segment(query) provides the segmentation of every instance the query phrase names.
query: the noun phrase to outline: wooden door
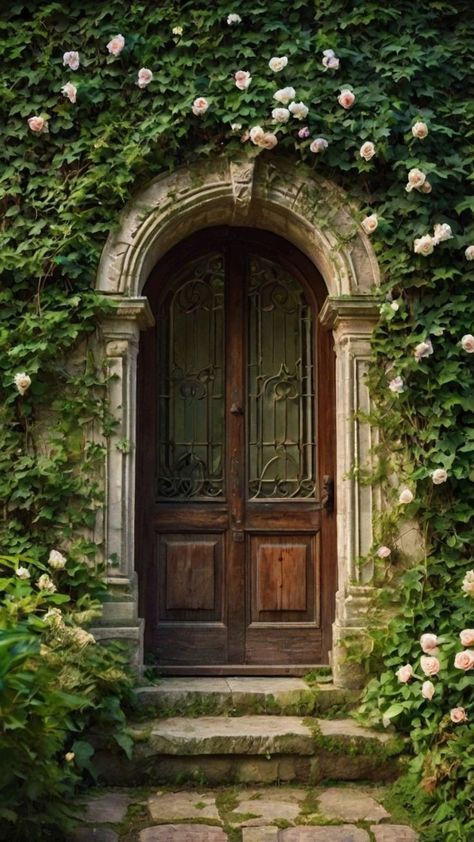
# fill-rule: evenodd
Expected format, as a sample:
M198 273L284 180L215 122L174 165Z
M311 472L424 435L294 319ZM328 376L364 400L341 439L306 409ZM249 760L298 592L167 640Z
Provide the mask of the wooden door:
M297 673L328 660L336 581L335 521L331 482L334 475L334 358L330 334L321 329L316 317L324 297L324 285L311 263L282 239L250 229L222 228L203 231L173 249L158 265L144 288L156 317L156 327L143 335L138 358L137 560L142 616L146 616L146 644L150 660L168 672L223 672Z

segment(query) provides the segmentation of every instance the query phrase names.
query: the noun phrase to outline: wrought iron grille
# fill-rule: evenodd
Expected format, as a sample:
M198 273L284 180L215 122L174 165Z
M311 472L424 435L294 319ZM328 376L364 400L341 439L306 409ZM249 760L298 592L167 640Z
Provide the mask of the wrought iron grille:
M248 489L250 499L306 498L315 496L314 374L311 306L301 285L278 265L266 259L253 255L249 259L248 300Z
M158 463L158 497L162 500L180 500L188 498L208 500L222 497L224 492L223 473L224 449L224 359L224 257L220 254L212 254L191 264L176 278L163 304L159 328Z

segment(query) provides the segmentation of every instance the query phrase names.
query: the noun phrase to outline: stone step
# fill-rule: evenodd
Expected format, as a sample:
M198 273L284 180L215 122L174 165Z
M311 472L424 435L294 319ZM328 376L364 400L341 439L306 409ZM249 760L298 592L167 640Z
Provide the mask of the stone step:
M397 777L403 744L388 734L368 730L349 719L313 719L303 721L300 717L259 715L238 717L209 716L156 719L136 724L130 728L135 744L131 761L111 756L110 751L97 752L96 759L103 779L109 784L136 785L188 780L211 783L298 781L315 783L324 780L391 780Z
M331 683L309 684L301 678L275 677L169 677L160 679L158 683L136 688L136 700L142 709L155 712L161 716L220 714L240 715L245 714L291 714L296 715L329 714L336 715L346 712L356 704L360 695L358 691L337 688Z

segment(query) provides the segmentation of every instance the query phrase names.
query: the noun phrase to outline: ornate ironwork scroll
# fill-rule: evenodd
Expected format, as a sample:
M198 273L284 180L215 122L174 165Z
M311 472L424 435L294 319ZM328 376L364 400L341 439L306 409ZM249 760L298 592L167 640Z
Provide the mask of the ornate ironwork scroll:
M158 463L158 496L161 500L204 499L215 499L223 496L224 399L224 260L221 254L213 254L186 266L174 281L163 304L159 328Z
M315 495L314 372L311 306L301 285L277 264L257 256L251 256L249 272L248 331L248 485L250 499L309 498Z

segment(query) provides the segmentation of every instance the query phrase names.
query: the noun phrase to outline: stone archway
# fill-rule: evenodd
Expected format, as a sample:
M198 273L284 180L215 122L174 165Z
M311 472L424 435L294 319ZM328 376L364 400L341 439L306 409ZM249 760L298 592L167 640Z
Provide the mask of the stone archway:
M104 607L104 626L95 631L100 638L124 638L134 643L137 663L141 664L141 627L137 615L134 566L135 411L136 363L139 331L153 324L148 302L141 294L152 267L170 248L195 231L220 224L257 227L280 235L298 248L316 265L326 284L329 293L319 319L334 332L337 359L336 370L337 425L338 583L332 657L335 682L348 687L358 682L358 669L345 661L345 639L363 634L371 591L372 568L368 564L361 566L357 561L368 552L372 542L372 511L377 505L373 489L361 485L349 474L354 463L363 464L370 459L373 432L353 416L357 410L369 410L369 398L364 378L370 352L370 337L379 314L372 294L379 281L378 266L369 240L360 227L357 209L351 205L342 190L302 167L281 161L265 153L244 161L217 160L206 165L200 163L157 179L132 199L120 217L118 229L109 236L99 266L96 288L115 302L115 310L103 322L103 342L113 378L110 388L110 403L118 424L109 442L106 479L106 553L111 562L109 581L110 601Z

